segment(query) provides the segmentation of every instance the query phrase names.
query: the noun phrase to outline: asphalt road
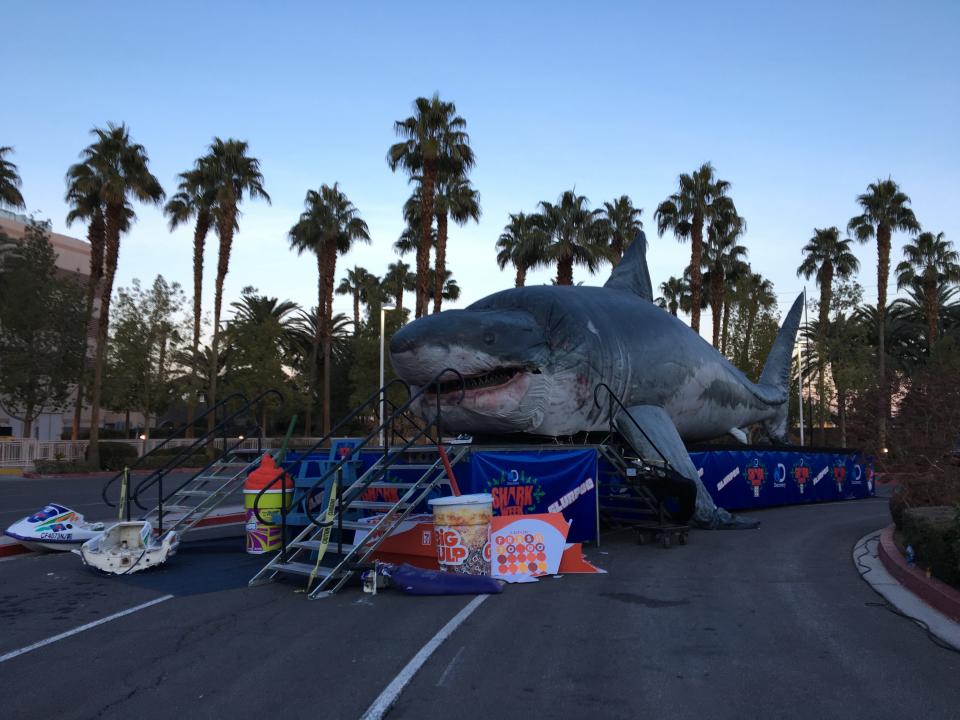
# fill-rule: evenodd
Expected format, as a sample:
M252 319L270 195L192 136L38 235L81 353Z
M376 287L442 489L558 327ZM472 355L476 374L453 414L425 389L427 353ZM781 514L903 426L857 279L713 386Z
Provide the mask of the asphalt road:
M609 574L544 579L488 598L429 659L391 710L389 718L613 718L955 718L960 707L960 656L935 647L915 625L873 604L879 600L851 565L850 551L857 538L889 521L883 500L864 501L771 510L755 514L764 522L759 531L694 532L689 545L668 550L634 544L628 533L606 537L603 547L587 554ZM415 598L390 590L370 598L354 587L326 600L308 601L295 585L244 586L261 562L238 551L235 540L189 544L165 566L126 578L103 578L86 571L72 555L31 556L0 562L0 656L96 619L171 594L172 599L0 663L0 717L28 718L55 699L58 718L277 717L292 718L358 718L408 661L470 598Z

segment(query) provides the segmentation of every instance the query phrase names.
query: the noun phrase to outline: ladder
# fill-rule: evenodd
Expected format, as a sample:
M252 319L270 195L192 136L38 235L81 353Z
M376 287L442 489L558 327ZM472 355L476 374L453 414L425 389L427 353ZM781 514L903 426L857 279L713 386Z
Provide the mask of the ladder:
M151 522L159 534L172 530L182 534L188 531L241 488L248 474L259 466L262 455L251 461L234 455L228 455L213 463L188 480L170 495L148 511L141 519ZM165 520L171 523L165 526Z
M409 453L424 453L423 446L407 448L381 457L354 484L342 489L342 495L338 494L332 521L319 524L310 523L279 553L250 580L250 586L267 583L281 575L315 577L318 582L314 588L308 588L310 599L317 599L331 595L341 588L366 562L387 536L440 485L448 483L443 462L438 451L433 463L411 464L396 462ZM397 502L359 500L365 491L377 488L403 490ZM408 482L385 481L387 471L391 469L424 470L416 481ZM451 444L447 449L450 465L454 466L469 453L469 446ZM359 512L372 510L384 512L375 525L359 521ZM324 508L338 478L334 477L325 484L321 506ZM356 535L357 531L366 531L361 542L345 542L344 533L352 531ZM329 540L332 530L337 530L338 538L334 541Z
M643 462L624 457L621 451L607 442L598 446L598 451L613 469L613 473L607 472L608 477L605 482L602 478L598 484L600 510L606 522L620 525L638 522L646 522L659 516L659 503L653 492L643 483L645 466ZM612 473L617 479L614 483L608 478ZM598 474L603 475L602 469Z

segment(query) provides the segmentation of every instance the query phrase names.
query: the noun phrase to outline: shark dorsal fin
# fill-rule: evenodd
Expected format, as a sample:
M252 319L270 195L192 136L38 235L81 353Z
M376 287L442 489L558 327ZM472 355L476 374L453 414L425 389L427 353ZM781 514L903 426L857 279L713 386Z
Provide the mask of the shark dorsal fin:
M646 252L647 242L644 232L639 230L633 242L624 253L621 261L614 269L604 287L632 292L648 301L653 302L652 286L646 259Z

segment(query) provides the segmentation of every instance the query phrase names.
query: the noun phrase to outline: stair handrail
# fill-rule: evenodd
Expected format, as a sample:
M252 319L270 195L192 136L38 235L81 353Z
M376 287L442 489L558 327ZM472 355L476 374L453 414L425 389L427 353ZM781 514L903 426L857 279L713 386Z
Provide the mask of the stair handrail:
M302 457L306 457L323 446L323 444L331 440L345 424L353 420L377 400L375 408L379 407L379 403L382 395L384 404L394 406L393 402L386 397L387 390L396 385L401 385L406 389L409 398L410 386L400 378L394 378L383 386L372 393L343 417L322 437L309 448L303 451L297 451ZM259 522L266 524L269 521L260 515L259 503L264 493L270 489L287 474L286 469L281 467L272 479L264 485L255 498L254 503L254 513ZM281 492L286 492L285 483ZM280 505L285 508L285 502Z
M635 420L626 407L606 382L600 382L595 385L594 394L594 403L597 408L602 409L599 397L599 391L604 388L607 392L611 401L608 407L608 423L611 431L615 431L613 409L614 403L618 406L661 458L668 469L672 469L670 462L639 424Z
M218 433L237 418L268 396L274 395L283 403L283 396L278 390L271 388L260 393L229 416L223 418L212 428L160 468L157 469L139 483L132 494L133 500L141 509L146 509L139 501L139 495L157 483L164 475L177 467L181 461L189 457L195 450L208 445L218 439ZM227 450L225 441L223 453L218 453L219 458L225 456ZM210 464L217 461L216 457Z
M387 471L390 465L420 438L427 436L432 427L436 427L438 431L437 444L440 440L441 406L439 387L439 379L449 373L455 374L459 382L460 395L456 404L460 404L465 396L465 381L461 373L453 368L445 368L424 385L365 438L353 448L309 488L305 494L308 498L329 478L335 474L378 434L381 428L388 428L390 424L400 417L406 417L406 412L416 400L435 388L436 404L436 412L433 418L399 449L393 452L392 456L385 453L384 463L379 469L380 476ZM376 475L372 475L361 484L355 484L337 498L337 513L341 518L343 512L369 484L373 482ZM306 509L306 514L311 523L319 528L332 526L334 522L322 521L315 515L316 508L311 507L308 502ZM347 498L347 493L352 493L352 497Z
M241 392L235 392L224 398L198 416L190 423L184 423L159 444L150 451L141 456L132 464L112 477L104 484L101 494L104 503L111 507L117 507L107 499L107 493L110 487L123 476L125 472L135 469L148 458L161 449L180 434L200 420L224 406L229 402L238 398L246 402L246 398Z

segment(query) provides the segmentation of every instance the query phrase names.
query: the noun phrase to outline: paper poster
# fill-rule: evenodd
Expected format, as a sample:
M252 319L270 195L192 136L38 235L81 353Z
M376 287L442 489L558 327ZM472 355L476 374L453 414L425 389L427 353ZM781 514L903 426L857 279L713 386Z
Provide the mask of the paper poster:
M557 573L566 544L566 540L570 525L559 512L519 516L496 516L492 518L490 543L491 547L491 573L493 577L510 582L527 582L540 576Z

